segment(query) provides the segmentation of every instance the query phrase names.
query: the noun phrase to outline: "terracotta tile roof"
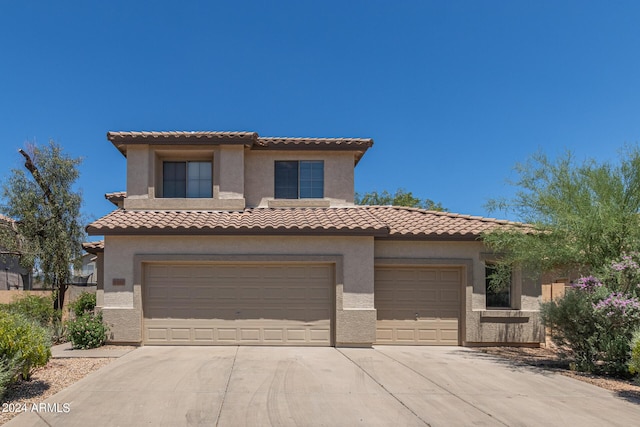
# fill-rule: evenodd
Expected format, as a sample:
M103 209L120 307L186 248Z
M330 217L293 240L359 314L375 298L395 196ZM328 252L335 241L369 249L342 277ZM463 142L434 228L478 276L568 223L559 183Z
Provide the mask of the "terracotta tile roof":
M351 151L355 152L355 164L357 164L365 153L367 149L373 146L373 139L353 138L303 138L281 137L258 137L256 144L251 148L255 149L298 150L314 150Z
M329 147L335 148L336 147L351 148L353 149L361 147L366 148L370 148L373 144L373 139L355 138L307 138L285 137L259 137L257 140L257 145L264 147L281 147L285 146L289 147L296 146L312 147L316 148Z
M382 206L356 206L341 208L257 208L234 212L220 211L211 212L195 211L135 211L117 210L87 226L88 233L92 235L131 234L247 234L251 235L264 234L279 235L283 234L362 235L369 235L381 238L435 240L475 240L484 232L497 227L510 226L522 227L522 224L494 219L402 207Z
M16 222L15 220L9 217L2 214L0 214L0 222L8 223L12 223L12 224Z
M283 234L362 235L386 235L388 231L386 226L377 220L365 210L349 208L257 208L241 211L130 211L119 209L94 222L87 227L87 232L92 235L129 234L269 234L279 235Z
M403 239L456 240L475 240L484 233L498 227L524 227L524 224L502 220L444 212L430 211L415 208L388 206L361 206L377 219L389 227L389 238Z
M85 251L92 254L96 254L104 251L104 240L99 240L101 241L87 242L82 243L82 246Z
M167 131L163 132L147 131L121 131L107 133L107 138L125 155L127 144L152 144L157 145L180 144L201 145L222 144L242 144L255 149L298 150L350 150L356 152L356 163L373 144L373 140L364 138L311 138L289 137L260 137L257 133L242 131L234 132L212 131Z
M198 141L217 140L237 140L254 142L258 135L255 132L235 131L115 131L107 132L107 139L113 142L140 143L146 144L161 143L165 141L175 142L176 141L194 143Z
M120 192L106 193L104 198L111 202L118 207L118 203L122 202L126 196L126 191L122 191Z

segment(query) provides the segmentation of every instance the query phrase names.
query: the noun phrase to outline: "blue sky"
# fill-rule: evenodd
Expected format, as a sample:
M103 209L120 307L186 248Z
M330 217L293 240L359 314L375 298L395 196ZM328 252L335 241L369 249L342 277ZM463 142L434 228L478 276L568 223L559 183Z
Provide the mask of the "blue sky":
M1 137L0 180L23 164L17 151L27 141L43 144L53 138L71 155L84 158L79 185L84 195L84 212L90 221L110 212L113 206L104 199L104 193L125 190L125 159L104 137L108 130L247 130L266 136L371 137L376 143L356 168L356 191L364 192L402 187L420 197L436 200L455 213L504 217L500 212L490 214L483 206L490 197L508 197L515 191L506 182L515 163L540 150L553 157L569 149L580 159L615 160L619 147L640 142L640 1L343 1L107 1L23 1L0 0L0 133Z

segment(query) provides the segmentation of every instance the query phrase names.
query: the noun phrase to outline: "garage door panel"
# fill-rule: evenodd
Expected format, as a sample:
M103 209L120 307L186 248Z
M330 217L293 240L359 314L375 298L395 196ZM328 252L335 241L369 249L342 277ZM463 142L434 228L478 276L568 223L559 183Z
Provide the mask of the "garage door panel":
M417 340L425 342L432 344L436 344L438 341L438 329L434 328L422 328L418 329L418 335Z
M210 328L194 328L193 332L194 334L194 340L197 341L213 341L214 339L214 330Z
M417 279L417 280L429 282L434 282L438 280L438 271L436 270L430 270L422 269L424 270L420 270L416 273Z
M263 329L263 340L266 342L279 342L284 341L284 329L274 329L267 328Z
M458 304L460 300L460 291L456 289L444 289L440 291L439 300L444 303L449 303Z
M462 270L458 268L424 267L377 267L375 271L375 304L377 311L377 320L376 343L381 344L431 345L458 345Z
M421 303L426 304L433 303L437 303L441 300L441 296L438 291L437 289L426 289L419 291L419 297L418 299Z
M218 344L287 345L330 345L334 279L332 265L242 264L212 264L168 266L164 264L149 264L145 266L145 281L143 289L145 344L180 344L213 345Z
M457 269L442 269L441 272L441 278L440 276L441 281L446 281L451 282L460 283L461 279L461 270Z

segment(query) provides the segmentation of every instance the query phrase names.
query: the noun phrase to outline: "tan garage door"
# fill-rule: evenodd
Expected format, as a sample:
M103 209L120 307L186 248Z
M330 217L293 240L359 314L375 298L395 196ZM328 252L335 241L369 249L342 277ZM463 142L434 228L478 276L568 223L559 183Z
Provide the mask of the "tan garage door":
M377 311L377 319L376 344L437 345L459 345L459 327L462 269L445 267L375 267L375 304Z
M313 264L258 264L252 263L230 264L145 264L145 281L143 285L144 327L144 340L146 344L191 345L301 345L324 346L331 345L331 321L333 309L333 265Z

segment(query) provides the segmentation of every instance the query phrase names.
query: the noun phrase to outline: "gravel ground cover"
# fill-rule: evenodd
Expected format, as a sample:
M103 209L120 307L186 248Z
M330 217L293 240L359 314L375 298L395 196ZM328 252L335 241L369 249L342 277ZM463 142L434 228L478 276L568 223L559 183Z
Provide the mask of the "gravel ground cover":
M20 381L9 388L0 405L0 426L19 414L23 407L30 408L32 404L39 404L49 397L78 381L94 371L106 365L116 359L112 358L66 358L62 359L52 359L43 367L36 370L30 381Z

